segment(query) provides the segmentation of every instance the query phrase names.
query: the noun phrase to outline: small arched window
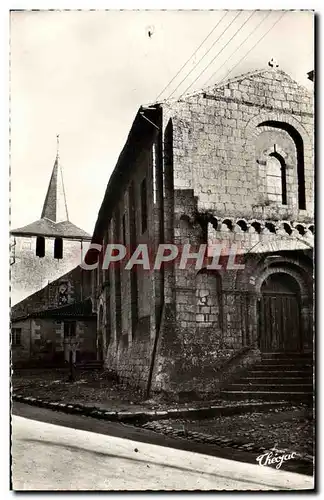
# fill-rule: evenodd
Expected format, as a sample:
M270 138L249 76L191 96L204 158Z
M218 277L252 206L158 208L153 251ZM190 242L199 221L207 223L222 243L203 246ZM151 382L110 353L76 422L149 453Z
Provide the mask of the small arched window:
M63 257L63 239L60 237L54 239L54 258L57 259L62 259Z
M286 166L284 158L279 154L275 151L270 153L269 157L267 161L267 189L269 200L286 205L287 205L287 189L286 170Z
M43 258L45 255L45 238L42 236L37 236L36 241L36 256Z
M271 120L262 122L257 127L262 127L266 126L275 129L280 129L287 132L293 141L296 149L297 159L297 167L298 189L298 203L299 209L304 210L306 209L305 177L304 152L304 144L303 139L299 132L295 128L295 127L287 123L279 121Z

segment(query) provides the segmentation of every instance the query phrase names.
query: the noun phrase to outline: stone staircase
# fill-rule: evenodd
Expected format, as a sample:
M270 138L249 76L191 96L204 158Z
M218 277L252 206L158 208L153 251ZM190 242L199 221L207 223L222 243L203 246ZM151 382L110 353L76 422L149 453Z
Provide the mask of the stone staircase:
M312 403L313 393L313 357L312 353L268 352L270 353L262 353L261 361L251 366L243 373L238 377L232 380L221 393L221 397L225 399L238 400L296 401L308 403Z

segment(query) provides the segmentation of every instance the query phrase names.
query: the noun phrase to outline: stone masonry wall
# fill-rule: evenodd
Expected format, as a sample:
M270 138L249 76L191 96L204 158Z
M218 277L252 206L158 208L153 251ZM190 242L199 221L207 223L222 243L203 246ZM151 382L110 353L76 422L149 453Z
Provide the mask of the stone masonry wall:
M136 247L141 244L147 244L150 256L154 253L154 249L158 227L155 220L159 215L159 198L154 191L156 187L156 182L153 178L153 154L157 154L151 139L132 166L132 172L118 204L115 206L111 220L106 222L108 229L105 238L105 242L120 242L126 245L127 251L127 256L123 262L111 267L104 273L98 271L99 275L98 282L102 290L99 299L98 306L103 308L103 325L98 324L98 329L104 331L104 352L105 366L107 370L117 373L122 382L146 389L148 379L155 331L156 315L156 309L161 299L159 288L155 282L156 276L153 271L144 269L140 266L135 266L134 271L125 269L125 265ZM147 217L146 226L143 227L142 217L143 197L143 180L146 184L146 197ZM104 291L102 284L105 279L108 284Z
M302 220L312 219L314 213L313 164L313 128L314 124L313 105L313 97L282 71L270 70L243 75L228 83L207 90L167 106L165 112L165 126L169 119L173 119L174 141L174 179L175 189L193 189L194 195L198 197L198 210L203 211L211 211L219 216L236 216L248 218L272 218ZM262 170L259 165L260 133L268 146L273 146L273 141L290 155L288 163L290 204L286 207L268 203L265 185L261 186ZM290 131L291 127L302 137L304 149L305 169L306 210L299 210L296 203L297 189L297 164L291 165L296 156L296 147ZM282 123L286 124L282 129Z
M160 157L164 160L155 170L152 149L153 138L140 153L136 150L128 182L106 225L105 242L124 242L130 247L146 242L153 250L159 242L196 245L222 241L227 248L235 243L249 259L245 270L220 269L217 273L198 273L193 265L181 270L168 264L160 274L139 269L135 276L121 266L97 274L98 333L103 331L104 358L107 369L117 372L122 381L145 388L148 381L155 337L158 339L152 379L152 391L192 392L212 392L218 389L217 373L242 349L251 348L254 352L257 339L257 299L260 282L270 271L266 259L269 254L280 253L282 261L277 269L284 269L300 282L301 289L306 290L306 263L289 261L287 252L295 256L312 249L314 228L313 223L313 101L311 95L280 70L268 70L244 75L222 85L173 102L163 103L163 120ZM146 177L148 222L146 231L141 231L141 186ZM304 298L303 313L305 323L309 314L309 305ZM156 190L157 171L161 177Z
M172 122L173 138L173 161L175 232L175 242L181 245L220 242L227 249L234 244L247 256L252 252L252 256L244 271L219 270L219 279L206 275L203 279L192 266L175 272L175 313L171 310L165 327L161 331L153 385L156 390L170 390L174 392L207 392L217 389L216 373L224 363L248 344L252 348L257 339L257 284L266 271L265 256L277 252L302 252L311 250L314 241L313 210L313 98L280 70L268 70L263 72L242 76L231 82L173 103L168 103L164 108L164 129ZM276 154L285 163L287 198L286 203L282 202L281 187L276 179L276 162L272 160ZM290 264L288 258L280 267L298 277L303 272L301 263ZM298 164L301 148L304 154L304 180L306 207L302 208L302 176ZM307 302L304 322L311 308ZM217 320L217 312L221 305L221 320ZM220 287L221 291L220 301L215 300ZM296 271L289 270L291 265L296 265Z
M36 237L16 237L12 239L11 244L15 243L11 250L13 264L10 266L11 280L11 304L14 305L19 302L47 286L49 282L52 282L71 271L80 264L82 255L80 242L65 240L63 242L63 259L60 260L54 259L54 239L50 238L45 238L45 255L42 259L36 256ZM88 247L89 243L83 241L83 253Z
M13 323L13 327L17 327L22 329L21 340L21 346L13 347L12 350L14 363L23 360L36 360L59 361L68 360L69 356L67 346L64 340L64 320L47 318L30 318ZM95 339L96 324L94 320L80 320L76 319L76 326L75 349L79 352L78 359L85 359L93 358L96 352Z
M14 363L18 360L24 360L30 358L31 340L31 319L27 319L22 321L16 322L12 327L21 329L21 344L16 346L11 345L11 352L12 362Z
M88 297L91 293L91 284L88 278L88 271L84 271L79 265L76 268L50 283L45 287L31 295L12 307L11 313L13 318L21 317L34 312L54 308L71 303L80 301Z

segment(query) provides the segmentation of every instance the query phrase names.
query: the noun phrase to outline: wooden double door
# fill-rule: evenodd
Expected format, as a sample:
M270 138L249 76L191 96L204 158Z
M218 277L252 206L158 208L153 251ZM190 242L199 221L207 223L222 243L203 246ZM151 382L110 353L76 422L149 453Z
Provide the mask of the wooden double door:
M261 288L261 296L259 302L259 346L261 351L266 352L276 351L299 352L302 350L302 337L301 306L300 296L297 284L289 275L281 273L283 275L271 275Z

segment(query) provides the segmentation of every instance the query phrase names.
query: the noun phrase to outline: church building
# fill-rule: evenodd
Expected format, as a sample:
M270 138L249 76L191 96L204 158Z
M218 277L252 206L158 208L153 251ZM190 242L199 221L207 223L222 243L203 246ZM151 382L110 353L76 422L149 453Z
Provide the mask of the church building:
M124 262L106 269L99 265L94 273L93 299L98 316L97 339L106 368L116 372L122 381L149 391L205 394L224 390L239 368L251 366L249 374L226 391L226 397L241 397L302 398L312 393L314 196L314 115L312 94L283 71L274 66L246 74L178 99L140 107L107 188L91 241L104 246L121 241L131 252L140 244L148 244L150 254L155 254L160 244L191 245L191 253L201 245L222 244L224 264L217 269L195 269L195 261L181 270L171 262L158 270L138 265L129 270ZM240 256L237 268L227 266L230 250L235 245Z

